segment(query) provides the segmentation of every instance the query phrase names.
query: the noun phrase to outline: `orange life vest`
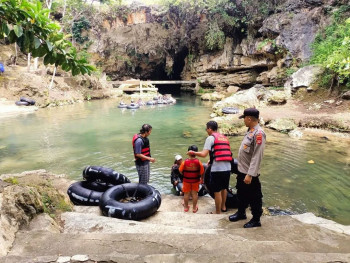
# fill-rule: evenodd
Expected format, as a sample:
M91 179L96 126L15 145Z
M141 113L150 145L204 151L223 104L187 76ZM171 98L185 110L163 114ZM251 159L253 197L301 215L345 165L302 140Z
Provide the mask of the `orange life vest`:
M146 156L151 157L150 150L150 146L148 138L144 137L143 137L139 134L135 134L132 139L132 143L134 151L134 155L136 159L138 159L142 161L144 161L147 159L143 158L136 157L135 150L135 142L139 137L143 142L143 144L141 150L141 154L142 154Z
M186 159L184 163L183 176L183 181L189 183L194 183L199 182L201 177L200 174L200 164L198 159Z
M212 133L211 135L215 138L214 140L214 144L211 151L210 158L210 160L211 164L213 160L218 161L232 161L232 153L230 149L230 145L229 141L227 137L219 133Z

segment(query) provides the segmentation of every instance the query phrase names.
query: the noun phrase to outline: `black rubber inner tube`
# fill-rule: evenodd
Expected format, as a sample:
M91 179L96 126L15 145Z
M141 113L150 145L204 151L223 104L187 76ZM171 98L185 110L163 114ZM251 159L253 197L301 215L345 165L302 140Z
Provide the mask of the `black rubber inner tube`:
M67 193L71 201L76 205L96 206L100 204L99 203L100 198L104 192L108 189L114 185L109 184L92 182L84 181L80 181L74 183L70 185L67 191Z
M230 188L227 189L226 207L229 208L237 208L238 206L238 202L236 193ZM210 188L210 167L207 167L205 171L204 180L204 184L206 188L207 191L212 198L214 198L214 193ZM232 167L235 167L235 162L237 168L237 160L236 162L234 158L231 163L231 173L233 169L234 170Z
M17 101L14 103L18 106L28 106L31 104L29 102L23 101Z
M105 192L101 197L100 202L100 207L102 211L103 215L122 219L133 220L141 220L146 218L152 215L157 211L161 204L161 196L158 190L147 184L128 183L112 187Z
M207 194L207 192L206 187L202 184L200 184L199 187L198 196L203 196ZM182 192L183 184L182 182L181 182L177 184L175 188L177 190L175 191Z
M108 183L113 185L117 185L126 183L130 183L130 180L124 175L117 172L112 169L107 167L97 166L88 166L84 169L83 173L83 177L88 181L93 182L101 182Z
M20 97L20 101L27 102L31 105L34 105L35 104L35 100L25 97Z
M127 105L127 109L137 109L141 107L137 104L129 104L131 105Z
M227 114L237 114L239 113L239 109L234 107L226 107L222 109L222 113Z

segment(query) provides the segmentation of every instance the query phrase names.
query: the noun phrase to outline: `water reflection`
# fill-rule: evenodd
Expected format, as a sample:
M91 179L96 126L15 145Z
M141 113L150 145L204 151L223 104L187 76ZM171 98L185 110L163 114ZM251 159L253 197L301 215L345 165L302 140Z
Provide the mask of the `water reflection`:
M201 150L206 137L204 128L211 111L211 103L201 101L194 97L177 97L177 105L158 105L148 106L135 110L117 108L119 101L114 100L90 102L51 109L42 109L33 114L12 118L0 119L0 173L13 173L36 169L44 169L57 174L66 174L71 178L78 180L82 178L81 174L85 166L90 165L106 166L124 174L132 181L137 182L137 174L134 166L131 141L133 134L138 132L142 124L150 123L154 128L150 138L152 154L158 161L151 165L151 184L155 186L163 193L171 193L170 168L176 153L185 156L188 145L196 144ZM302 140L292 139L285 135L267 130L267 146L261 171L265 206L272 206L297 212L311 211L318 215L329 218L341 223L350 224L349 192L350 164L350 149L340 140L330 138L326 139L317 135ZM230 137L233 153L237 154L242 137ZM231 187L235 184L234 174L231 179ZM307 162L314 160L313 165Z

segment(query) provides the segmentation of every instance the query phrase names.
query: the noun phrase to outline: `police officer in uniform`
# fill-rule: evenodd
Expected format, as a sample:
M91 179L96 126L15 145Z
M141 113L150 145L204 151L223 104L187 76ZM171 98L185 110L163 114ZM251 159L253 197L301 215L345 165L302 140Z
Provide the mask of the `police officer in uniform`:
M253 217L249 222L244 225L244 228L260 227L261 225L260 218L262 214L262 197L261 184L259 178L260 175L259 170L263 155L264 147L265 149L266 136L259 124L259 111L254 108L249 108L244 110L244 114L238 118L244 118L244 122L248 130L244 137L239 150L238 157L238 167L237 182L236 186L237 190L238 206L238 211L229 217L230 221L234 222L247 219L246 214L246 209L250 205Z

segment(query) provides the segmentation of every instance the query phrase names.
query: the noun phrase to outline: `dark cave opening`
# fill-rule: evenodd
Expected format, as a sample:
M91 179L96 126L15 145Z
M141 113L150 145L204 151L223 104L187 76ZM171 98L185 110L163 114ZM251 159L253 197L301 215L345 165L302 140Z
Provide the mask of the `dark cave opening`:
M157 73L156 71L153 77L152 75L152 80L181 80L181 74L184 68L185 64L185 60L189 52L188 48L184 46L178 53L174 54L173 58L174 62L172 68L172 72L169 74L166 73L165 68L165 64L166 63L162 64L162 69L158 68L156 69ZM168 84L166 85L157 85L157 87L160 93L165 94L171 94L176 95L180 94L181 89L181 85L177 84Z

